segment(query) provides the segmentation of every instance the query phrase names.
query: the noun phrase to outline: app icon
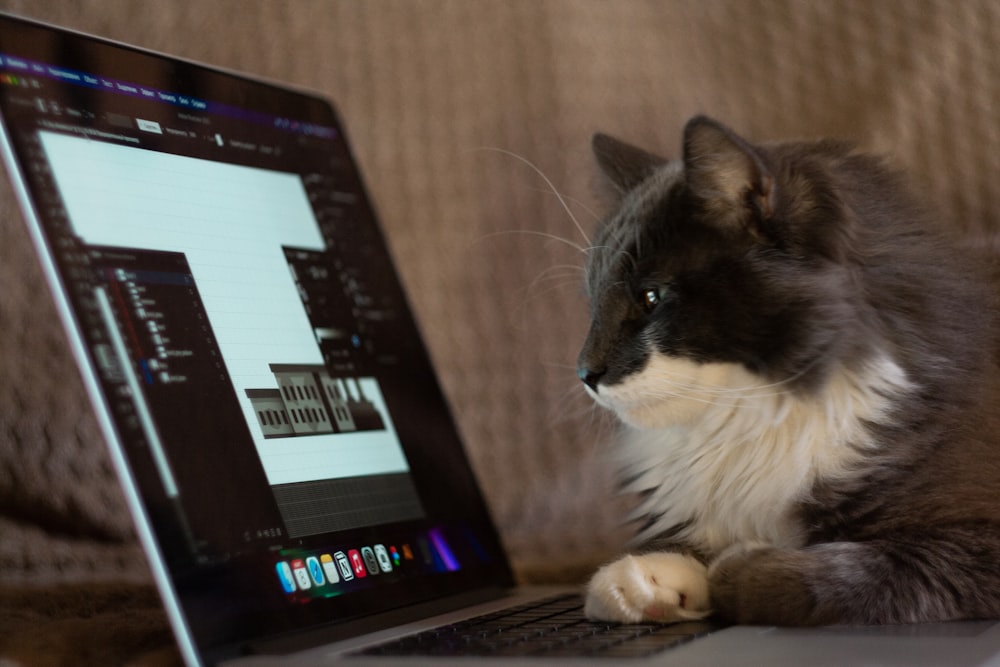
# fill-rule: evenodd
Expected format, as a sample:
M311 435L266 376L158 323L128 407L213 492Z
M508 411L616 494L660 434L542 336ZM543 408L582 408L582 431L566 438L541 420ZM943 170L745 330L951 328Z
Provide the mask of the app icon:
M276 571L283 590L287 594L295 592L296 586L291 567L286 561L281 561L276 564Z
M337 551L334 556L336 563L341 575L346 582L354 579L354 572L350 561L347 555L342 551Z
M392 560L395 567L399 567L401 561L401 557L399 552L395 546L390 546L389 549Z
M360 578L366 577L367 575L361 553L355 549L348 550L348 555L354 575Z
M414 555L411 546L408 544L403 544L402 547L403 556L405 560L414 560Z
M387 573L393 571L392 562L390 558L389 553L385 546L381 544L374 545L375 556L382 571Z
M435 568L443 567L446 571L455 571L460 569L461 565L455 557L442 532L438 527L429 531L428 535L433 544L435 559Z
M369 574L374 575L379 574L379 566L374 552L371 547L366 546L361 549L363 558Z
M429 566L434 564L434 559L431 551L430 544L427 539L421 536L417 540L417 547L421 555L422 560L424 564Z
M325 578L318 558L314 556L311 556L306 559L306 563L309 574L313 582L317 586L323 586L325 583Z
M322 554L320 557L320 562L327 579L331 585L336 583L339 581L339 577L336 565L333 558L330 554Z
M299 589L304 590L310 589L312 586L311 580L306 568L304 561L300 559L294 559L291 564L291 568Z

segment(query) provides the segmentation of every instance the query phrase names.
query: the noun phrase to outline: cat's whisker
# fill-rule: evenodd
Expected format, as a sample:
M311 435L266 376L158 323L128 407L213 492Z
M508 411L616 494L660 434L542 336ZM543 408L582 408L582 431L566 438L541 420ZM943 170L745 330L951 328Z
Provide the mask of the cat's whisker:
M611 416L592 401L587 396L582 394L574 387L563 392L558 400L554 401L553 405L549 412L551 423L556 424L578 424L585 419L589 422L585 430L589 431L593 425L596 420L604 421L610 420Z
M759 406L758 402L763 399L794 395L790 389L779 389L788 381L759 385L748 385L741 387L713 387L700 384L694 379L652 376L643 391L644 398L654 402L661 400L671 400L682 399L694 402L724 407L753 408Z
M749 384L744 386L726 387L707 387L701 384L696 378L681 376L675 373L670 376L658 376L657 381L665 383L669 383L685 387L687 391L694 391L721 395L728 394L744 394L762 397L781 395L791 392L786 390L762 394L761 390L774 389L790 385L803 377L823 361L823 355L817 355L815 358L795 373L783 379L763 384Z
M533 282L528 289L529 290L521 304L520 308L522 312L527 308L529 302L531 301L568 288L573 288L577 287L579 283L575 278L572 280L567 279L542 289L538 289L537 281ZM569 278L565 276L550 276L549 279L555 280L561 277Z
M548 368L550 368L571 371L575 376L576 366L571 364L551 362L542 362L542 365Z
M580 277L584 272L583 267L570 264L552 265L541 272L534 282L539 282L555 272L559 271L558 276L568 277L571 276L578 281Z
M496 237L517 234L542 237L548 240L564 244L569 246L582 254L587 254L590 249L563 237L550 233L537 230L521 229L513 229L511 230L502 230L485 234L476 239L475 243L479 243Z
M579 290L579 276L575 274L571 275L565 274L559 274L544 275L534 279L525 289L519 304L515 306L512 314L515 320L520 323L517 328L522 330L527 328L529 308L531 303L550 294L561 292L568 289ZM539 288L540 284L546 281L555 281L543 289Z
M704 400L709 403L715 401L722 405L720 399L734 399L733 405L740 403L750 402L756 399L793 395L791 390L779 390L769 391L781 386L781 382L768 385L751 385L740 388L708 387L693 383L684 383L673 381L662 381L661 385L670 385L661 387L661 394L668 397L681 397L690 398L695 394L708 396L713 398Z
M547 275L541 275L535 279L525 288L524 297L520 306L522 310L526 308L530 302L553 293L569 289L577 290L579 286L578 276L565 273L556 273L548 270ZM543 290L541 287L542 283L547 283L547 285Z
M607 411L599 409L596 405L591 402L592 407L586 430L584 432L590 435L590 451L606 451L608 441L612 438L617 425L615 421Z
M561 193L550 179L546 176L542 170L529 160L520 155L502 148L494 147L482 147L478 150L493 151L511 157L521 162L533 170L546 184L550 190L556 197L561 205L588 246L591 245L590 238L569 206L569 199Z
M792 394L791 390L761 391L781 387L780 383L769 385L752 385L740 388L730 387L708 387L694 383L686 383L670 380L660 380L661 385L670 385L664 390L681 395L694 393L720 397L727 397L746 398L769 397Z
M560 196L570 203L572 203L593 218L594 222L599 222L601 220L601 216L594 211L579 199L572 196L555 192L550 189L543 189L535 188L534 191L551 196Z
M542 294L570 287L578 289L580 284L579 274L574 271L568 271L566 266L561 267L557 266L546 270L541 273L527 286L526 291L530 298L536 298L541 295L535 290L543 283L547 282L558 281L548 289L541 293Z

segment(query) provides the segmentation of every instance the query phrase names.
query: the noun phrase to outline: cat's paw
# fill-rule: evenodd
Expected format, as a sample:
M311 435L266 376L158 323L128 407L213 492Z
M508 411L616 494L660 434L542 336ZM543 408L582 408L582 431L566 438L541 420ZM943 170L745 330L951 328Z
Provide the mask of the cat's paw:
M693 557L672 553L653 553L627 556L601 568L590 581L586 593L585 613L590 619L629 623L645 621L672 622L701 619L710 613L708 585L706 567Z

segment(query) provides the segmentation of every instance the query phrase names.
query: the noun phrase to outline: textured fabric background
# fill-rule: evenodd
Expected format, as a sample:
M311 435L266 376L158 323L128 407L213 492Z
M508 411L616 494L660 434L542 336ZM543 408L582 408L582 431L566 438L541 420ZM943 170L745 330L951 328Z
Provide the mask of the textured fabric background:
M1000 4L989 1L838 2L719 0L605 2L581 0L248 1L0 0L0 8L135 44L321 91L339 104L417 314L506 544L523 572L589 562L611 555L629 534L603 457L612 429L606 418L590 409L572 369L587 324L578 275L586 240L573 218L589 233L599 212L588 144L593 131L612 132L666 155L677 155L681 125L693 113L708 112L753 139L842 136L884 153L911 173L915 186L948 224L966 230L990 229L999 198ZM0 185L0 581L12 584L146 578L145 565L133 542L123 503L6 185ZM529 160L567 197L567 210Z

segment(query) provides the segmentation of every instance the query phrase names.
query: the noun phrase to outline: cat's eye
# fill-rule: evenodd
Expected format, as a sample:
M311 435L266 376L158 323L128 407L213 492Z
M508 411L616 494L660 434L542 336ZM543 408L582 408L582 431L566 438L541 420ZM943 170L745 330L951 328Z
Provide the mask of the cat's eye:
M664 302L672 302L675 296L672 283L668 282L663 282L659 283L648 283L644 286L640 285L635 293L635 303L643 309L646 313L650 313L656 309L662 306Z
M642 302L643 306L647 312L652 311L662 300L661 290L658 288L649 288L644 290L642 297Z

